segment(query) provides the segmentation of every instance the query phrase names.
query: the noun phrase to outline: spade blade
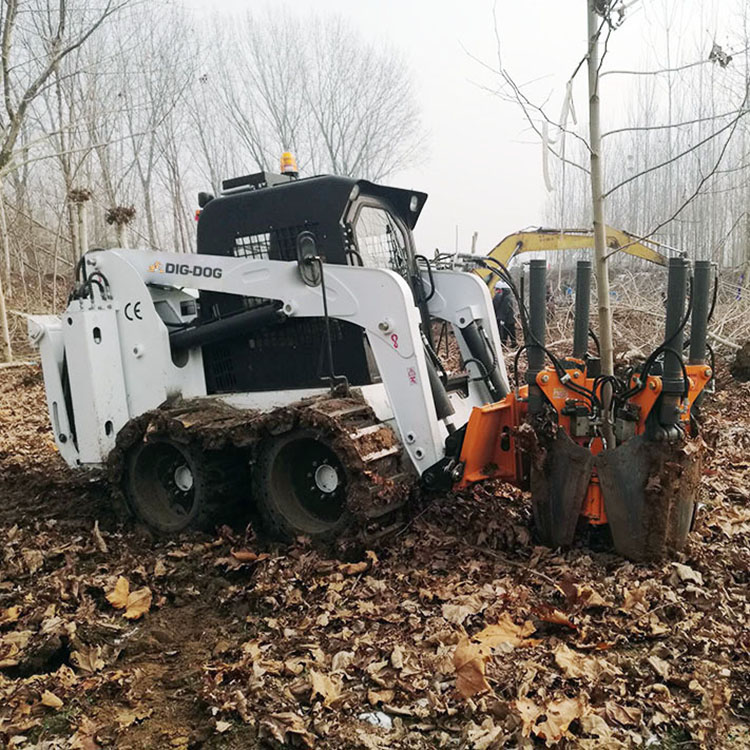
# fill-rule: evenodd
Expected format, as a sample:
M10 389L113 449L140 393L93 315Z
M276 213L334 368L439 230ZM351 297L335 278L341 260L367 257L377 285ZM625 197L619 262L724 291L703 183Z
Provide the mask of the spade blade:
M640 434L613 450L601 453L596 458L595 463L601 486L605 509L615 548L618 553L635 561L660 560L685 546L699 492L702 452L700 439L686 440L679 444L650 441Z
M543 543L553 547L571 545L591 477L594 458L590 451L574 443L563 430L558 430L554 439L547 443L537 446L532 457L531 482L532 507L536 526Z

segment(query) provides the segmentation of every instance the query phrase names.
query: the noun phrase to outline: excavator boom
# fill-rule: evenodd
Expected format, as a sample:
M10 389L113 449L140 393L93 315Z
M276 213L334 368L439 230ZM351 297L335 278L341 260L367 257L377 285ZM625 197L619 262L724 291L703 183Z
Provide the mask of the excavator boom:
M521 253L539 251L580 250L592 249L595 245L592 230L570 229L549 229L539 228L535 230L521 231L507 236L490 251L489 256L507 266L511 259ZM633 256L663 266L667 266L667 258L655 248L654 244L639 240L630 233L607 226L606 231L607 245L612 251L619 250Z

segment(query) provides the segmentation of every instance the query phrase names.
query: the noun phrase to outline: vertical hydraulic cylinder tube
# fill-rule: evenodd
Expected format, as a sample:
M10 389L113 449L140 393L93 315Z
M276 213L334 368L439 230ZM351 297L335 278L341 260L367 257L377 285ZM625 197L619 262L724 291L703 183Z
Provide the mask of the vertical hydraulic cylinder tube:
M528 368L526 376L526 380L529 385L529 412L534 413L540 413L542 406L542 392L536 384L536 377L543 368L545 354L542 348L545 344L546 330L546 260L532 260L530 264L529 283L529 340L527 340L527 352Z
M679 419L679 400L685 389L681 360L684 332L681 327L683 322L687 283L688 261L683 258L670 258L669 262L665 335L665 343L669 350L664 353L662 400L659 419L662 425L675 425Z
M577 263L575 307L573 353L573 357L577 359L584 359L587 352L590 309L590 292L592 263L586 259Z
M460 330L472 356L476 360L486 376L486 382L493 399L500 400L508 394L508 390L504 385L497 360L497 354L493 352L479 328L475 320Z
M693 281L693 302L691 324L689 359L689 364L705 364L706 343L710 292L711 266L710 261L699 260L695 262Z

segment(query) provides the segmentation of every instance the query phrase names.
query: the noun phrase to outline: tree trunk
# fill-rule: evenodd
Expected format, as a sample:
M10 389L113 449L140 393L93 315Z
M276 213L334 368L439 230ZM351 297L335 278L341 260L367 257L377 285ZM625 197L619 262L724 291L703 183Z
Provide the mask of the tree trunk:
M599 46L598 34L599 30L599 19L594 9L594 0L586 0L588 7L588 29L589 43L588 66L589 114L591 187L593 215L595 270L596 275L601 359L601 371L603 375L613 375L613 343L610 293L604 212L602 155L601 149L600 108L598 88ZM611 391L606 386L602 391L603 409L606 421L603 426L605 439L609 448L615 447L612 425L606 417L611 399Z
M126 237L126 225L118 222L115 223L116 239L116 246L119 248L127 248Z
M82 257L88 250L87 224L86 221L86 206L84 202L80 202L76 204L77 210L77 219L79 243L79 257Z
M8 320L2 281L2 277L0 274L0 330L2 334L3 360L6 362L12 362L12 349L9 329Z
M7 224L4 197L4 185L0 179L0 233L2 237L3 257L5 280L8 298L12 297L11 260L10 245L10 241Z

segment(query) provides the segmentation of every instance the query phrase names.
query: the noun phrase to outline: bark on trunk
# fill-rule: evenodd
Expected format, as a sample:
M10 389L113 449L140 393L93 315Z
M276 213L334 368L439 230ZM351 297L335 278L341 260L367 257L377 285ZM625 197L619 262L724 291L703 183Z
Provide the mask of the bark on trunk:
M2 335L2 344L3 360L6 362L12 362L12 350L4 292L3 289L2 278L0 275L0 331Z
M586 0L588 7L588 29L589 43L588 66L590 157L594 239L595 271L597 283L597 292L602 375L613 375L613 344L610 293L604 212L600 117L600 106L598 88L599 46L599 18L595 12L593 0ZM604 435L609 448L614 447L613 431L611 423L604 422ZM607 388L603 388L603 411L607 416L611 399L611 391Z
M77 210L77 219L79 242L79 257L82 257L88 250L87 224L86 221L86 210L84 201L76 204Z
M4 186L0 179L0 234L2 238L3 258L4 272L5 276L6 292L9 300L12 296L11 261L10 245L10 241L7 224L4 200Z

